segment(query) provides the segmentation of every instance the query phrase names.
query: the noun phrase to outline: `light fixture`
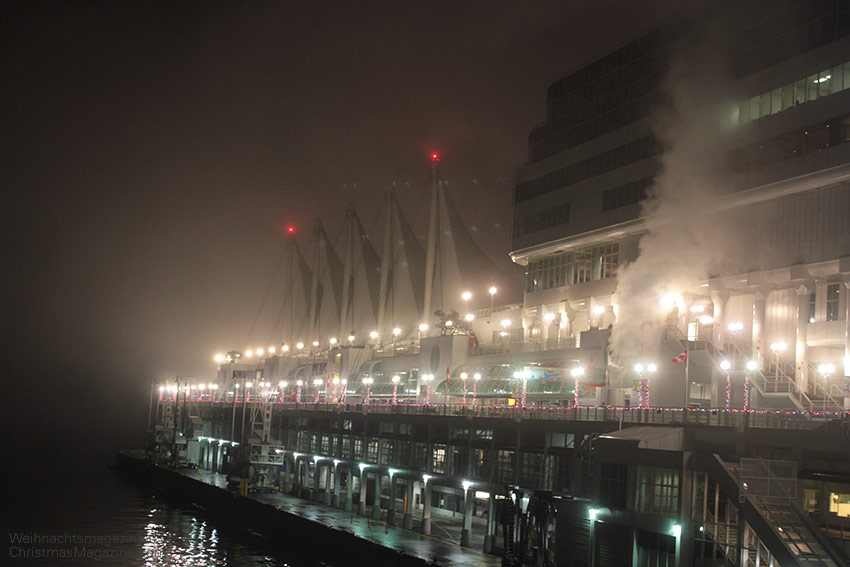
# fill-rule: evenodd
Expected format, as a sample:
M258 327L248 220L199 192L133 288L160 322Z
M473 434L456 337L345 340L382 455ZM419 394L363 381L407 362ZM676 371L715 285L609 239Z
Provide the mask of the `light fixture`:
M725 371L728 371L731 367L731 363L727 360L722 360L720 363L720 368Z

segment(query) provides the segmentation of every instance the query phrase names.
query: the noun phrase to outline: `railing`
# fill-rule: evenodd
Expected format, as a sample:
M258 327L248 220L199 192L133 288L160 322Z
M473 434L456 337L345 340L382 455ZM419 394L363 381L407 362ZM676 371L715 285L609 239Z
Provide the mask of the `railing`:
M811 430L824 428L826 423L837 420L847 421L850 416L844 412L810 412L767 410L729 410L693 408L649 408L585 406L571 407L555 406L547 407L541 406L519 407L448 404L387 404L311 403L277 402L273 405L283 410L340 413L350 412L395 415L454 416L460 417L607 422L635 425L641 424L726 427L739 429L748 428L791 429ZM202 407L231 408L232 401L199 402ZM263 403L250 400L249 404Z

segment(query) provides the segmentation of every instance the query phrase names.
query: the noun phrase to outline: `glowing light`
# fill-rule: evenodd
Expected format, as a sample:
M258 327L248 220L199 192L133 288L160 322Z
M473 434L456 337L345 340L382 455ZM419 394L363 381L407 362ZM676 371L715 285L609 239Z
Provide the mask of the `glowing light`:
M475 380L479 380L481 379L481 375L480 373L476 373L473 375L473 379Z
M347 337L347 339L350 343L354 341L355 339L355 335L352 334Z
M432 162L438 162L440 161L439 154L435 153L432 153L431 156Z
M392 380L392 382L396 384L399 383L400 379L400 376L398 375L394 375L391 380Z
M474 485L474 482L466 480L464 480L463 479L462 484L464 491L468 491L470 487Z
M498 290L497 289L494 285L493 287L490 287L488 291L491 296L496 294Z
M827 75L814 80L813 79L813 83L817 84L825 82L831 79L831 75Z
M468 374L466 372L462 372L460 375L460 377L462 380L466 380L468 378Z
M598 316L599 315L603 314L605 311L605 307L600 305L598 305L593 308L593 313Z
M290 225L286 227L286 230L288 234L294 234L295 232L295 227L291 225Z
M570 371L570 375L574 378L577 378L583 375L585 371L584 367L579 366L579 367L574 368Z
M424 323L421 323L418 328L420 332L425 332L429 329L428 324Z
M690 309L691 312L695 314L698 313L702 313L706 310L705 309L704 305L699 304L695 305L692 305Z
M316 347L320 346L318 345L320 344L318 340L315 340L312 342L312 346Z
M465 316L465 320L469 322L473 321L475 317L474 314L470 313Z
M225 359L224 355L220 354L216 354L214 357L214 359L216 363L220 363L224 361Z
M550 323L555 319L555 314L550 312L551 313L546 313L544 316L544 320Z
M651 373L656 371L657 369L657 365L653 363L651 363L647 365L647 371Z
M770 345L770 349L775 353L783 352L786 350L787 346L785 342L781 341L777 342Z
M757 369L758 365L756 361L752 360L751 360L747 362L746 367L749 371L753 371Z
M448 320L445 322L445 326L448 327L449 327L453 326L453 322L452 320Z
M274 354L276 351L276 347L272 346L271 345L268 349L268 351L270 354Z
M286 388L288 384L287 385L287 381L283 380L282 379L279 383L280 388Z
M304 344L303 342L299 342L296 344L296 348L299 350L303 349L304 348Z
M501 322L501 326L505 328L507 328L511 326L511 320L509 319L503 319Z
M427 484L427 483L432 477L433 476L426 474L422 474L423 484Z
M720 368L725 371L728 371L731 367L731 363L727 360L722 360L720 363Z
M728 329L733 332L739 331L743 329L743 323L739 322L733 322L728 325Z
M257 356L261 356L264 354L264 350L263 348L259 348L255 350L257 351L256 352Z
M249 358L253 357L253 353L254 354L252 350L247 350L245 354L247 358Z
M817 368L819 373L825 376L830 375L834 373L836 369L835 365L828 363L820 364Z
M338 341L336 340L338 339L331 337L329 340L330 345L336 345Z
M434 377L433 374L426 374L422 376L422 380L426 382L431 381L435 378Z
M682 529L680 524L674 524L671 531L672 535L677 538L681 536Z
M296 383L296 385L300 387L303 386L303 380L298 380Z
M373 330L369 334L370 338L375 339L378 337L378 332Z
M699 323L703 325L707 325L712 324L714 320L712 316L708 315L704 315L698 318Z
M639 363L638 363L634 365L634 369L636 373L642 373L644 369L644 368L643 364Z
M594 521L597 519L599 511L598 510L594 508L590 508L588 511L590 521Z
M392 329L392 334L397 337L398 336L401 334L401 329L397 327Z
M470 300L472 296L471 292L467 291L464 291L461 296L464 301L468 301Z
M672 293L667 293L662 296L660 300L660 305L663 310L668 311L672 310L681 300L680 296L676 294Z
M289 345L285 344L282 347L282 352L288 352L290 349Z
M316 386L321 386L324 380L317 378L315 380L314 378L313 384Z

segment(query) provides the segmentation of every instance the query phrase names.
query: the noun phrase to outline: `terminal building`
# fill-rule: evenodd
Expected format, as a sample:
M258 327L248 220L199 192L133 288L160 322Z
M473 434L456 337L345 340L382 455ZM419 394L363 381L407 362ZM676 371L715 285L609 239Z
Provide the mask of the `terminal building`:
M404 262L414 318L402 329L377 299L369 324L381 329L370 338L363 328L344 338L358 309L322 315L310 298L311 278L298 278L314 337L285 337L277 352L251 358L234 351L221 361L215 382L162 386L156 421L158 456L224 473L250 462L253 487L287 492L429 533L441 510L464 515L460 545L469 545L476 530L484 531L484 552L505 555L505 565L612 566L844 566L850 553L850 315L850 2L798 0L718 28L729 53L715 54L694 34L675 34L672 26L648 33L571 71L548 87L546 119L530 133L528 162L517 171L511 258L527 270L522 303L470 310L458 320L446 297L459 298L464 281L435 284L436 261L463 259L463 253L428 242ZM356 271L339 267L322 273L347 272L340 297L358 298ZM433 214L452 221L435 169ZM344 255L380 266L376 253L351 249ZM333 329L333 341L317 340L320 325ZM428 318L435 306L445 311L442 317ZM434 229L438 241L452 229Z

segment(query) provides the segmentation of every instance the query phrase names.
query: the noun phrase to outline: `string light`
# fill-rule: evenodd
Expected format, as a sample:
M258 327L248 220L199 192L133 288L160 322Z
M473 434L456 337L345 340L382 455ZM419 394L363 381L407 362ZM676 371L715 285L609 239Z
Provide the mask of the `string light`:
M729 374L727 372L726 379L726 388L725 411L730 411L731 399L731 379Z
M744 410L745 412L749 411L749 376L745 376L744 387Z

